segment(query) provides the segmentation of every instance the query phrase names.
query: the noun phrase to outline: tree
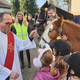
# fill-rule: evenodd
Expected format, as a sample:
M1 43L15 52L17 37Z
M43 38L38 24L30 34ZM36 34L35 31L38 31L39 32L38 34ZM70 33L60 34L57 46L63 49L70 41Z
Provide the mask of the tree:
M65 5L68 5L68 11L72 10L71 9L71 0L63 0L65 3Z
M12 16L15 16L14 11L14 0L10 0L10 4L11 8L13 11L11 12Z
M21 0L20 3L20 11L24 13L26 10L24 8L25 0Z
M25 0L25 2L24 7L27 12L27 13L32 14L39 12L38 11L38 7L36 3L36 0Z
M70 11L71 9L71 0L53 0L55 5L56 6L57 6L65 10Z
M11 8L13 11L12 10L12 15L16 16L17 12L20 11L20 4L19 0L10 0Z
M49 4L52 5L54 5L54 1L53 0L49 0Z
M20 4L19 0L15 0L14 3L14 10L15 16L19 10L20 12Z

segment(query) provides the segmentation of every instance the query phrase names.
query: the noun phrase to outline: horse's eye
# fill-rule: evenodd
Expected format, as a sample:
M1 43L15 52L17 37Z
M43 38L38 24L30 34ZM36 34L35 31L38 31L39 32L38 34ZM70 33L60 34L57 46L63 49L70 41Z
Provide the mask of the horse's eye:
M49 33L52 33L54 31L49 31Z

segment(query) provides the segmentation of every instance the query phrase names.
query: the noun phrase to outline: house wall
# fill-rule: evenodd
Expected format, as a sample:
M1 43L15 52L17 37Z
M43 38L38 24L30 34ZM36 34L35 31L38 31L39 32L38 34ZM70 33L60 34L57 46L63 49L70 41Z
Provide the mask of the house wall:
M71 13L73 13L75 15L80 15L80 0L71 0Z
M0 9L0 13L3 12L12 12L12 10L11 9L1 8Z

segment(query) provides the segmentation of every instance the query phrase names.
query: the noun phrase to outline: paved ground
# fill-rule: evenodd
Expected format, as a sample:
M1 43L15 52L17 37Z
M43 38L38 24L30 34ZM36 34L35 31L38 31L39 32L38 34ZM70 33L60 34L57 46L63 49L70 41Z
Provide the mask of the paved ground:
M28 68L27 65L28 64L27 57L25 51L24 52L24 63L25 67L26 68L22 69L22 72L23 80L32 80L34 76L35 76L37 71L38 71L38 67L37 69L33 64L33 59L35 58L38 47L38 42L39 42L35 37L34 41L35 40L37 47L36 49L32 49L30 50L31 60L31 68Z

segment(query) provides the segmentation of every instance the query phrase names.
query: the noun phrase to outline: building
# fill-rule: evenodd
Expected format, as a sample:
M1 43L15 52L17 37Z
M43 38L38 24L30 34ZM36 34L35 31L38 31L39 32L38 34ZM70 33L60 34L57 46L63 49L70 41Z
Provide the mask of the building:
M71 13L75 15L80 15L80 0L71 0Z
M0 12L12 12L11 7L8 1L6 0L0 0Z

